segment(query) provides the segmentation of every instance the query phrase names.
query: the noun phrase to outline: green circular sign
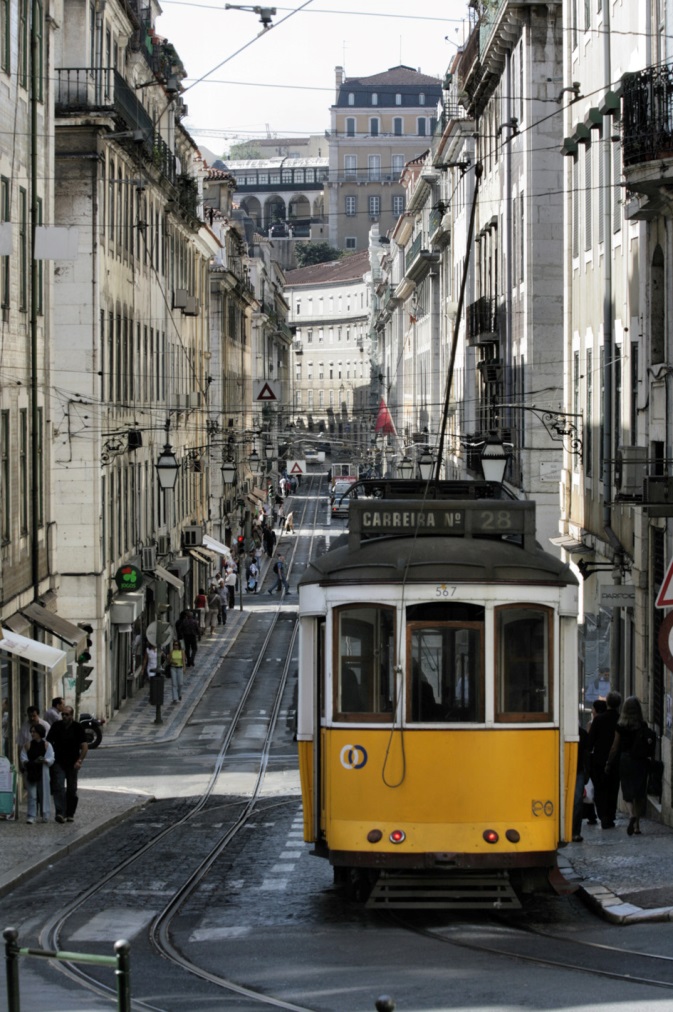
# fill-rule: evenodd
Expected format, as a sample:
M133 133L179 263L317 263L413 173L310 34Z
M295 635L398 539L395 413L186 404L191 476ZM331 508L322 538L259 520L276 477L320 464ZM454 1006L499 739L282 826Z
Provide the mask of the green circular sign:
M143 572L135 566L130 564L127 564L120 567L115 574L115 581L120 592L136 591L143 585L144 579Z

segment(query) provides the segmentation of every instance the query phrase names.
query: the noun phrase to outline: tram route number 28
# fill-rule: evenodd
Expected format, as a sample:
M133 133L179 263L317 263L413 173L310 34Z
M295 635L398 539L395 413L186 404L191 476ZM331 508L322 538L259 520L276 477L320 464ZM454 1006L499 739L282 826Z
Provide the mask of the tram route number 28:
M532 814L536 817L551 817L554 813L554 803L550 800L545 801L539 800L532 800L531 805Z

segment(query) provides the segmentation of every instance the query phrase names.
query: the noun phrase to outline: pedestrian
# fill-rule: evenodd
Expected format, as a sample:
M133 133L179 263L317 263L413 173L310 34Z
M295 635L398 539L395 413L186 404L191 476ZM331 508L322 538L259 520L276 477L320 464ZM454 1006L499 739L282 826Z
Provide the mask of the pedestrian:
M588 733L580 724L577 760L577 768L573 810L572 831L572 842L583 842L581 833L584 799L584 791L586 782L589 778L588 761Z
M186 662L186 667L193 667L198 648L199 632L198 621L190 611L186 611L182 626L182 636L184 643Z
M289 534L294 533L293 518L293 512L291 511L286 515L285 526L285 532Z
M172 702L174 704L182 700L182 696L184 676L184 670L186 666L186 656L179 639L175 638L173 642L169 658L172 693Z
M51 726L56 721L61 719L61 713L65 703L64 699L59 696L53 698L51 702L51 707L46 710L43 715L43 719Z
M257 593L259 570L254 554L249 562L248 572L247 589L249 593Z
M592 719L588 732L588 747L590 755L589 763L590 775L594 788L594 802L597 815L603 829L615 828L615 823L619 786L619 769L616 763L606 770L609 754L614 741L621 703L621 695L615 691L609 691L605 702L599 699L594 702Z
M199 636L202 635L205 630L206 624L206 615L208 608L207 596L204 589L200 588L195 600L195 608L198 622L199 632Z
M276 534L272 527L267 527L264 532L263 537L264 550L267 556L271 558L275 549L276 541Z
M40 724L44 729L45 735L49 733L50 726L47 721L40 718L38 706L32 705L27 707L26 712L27 719L21 725L16 739L16 743L20 749L28 746L31 741L31 733L32 727L36 724Z
M613 743L606 766L606 771L618 765L622 795L630 815L627 831L628 835L641 835L640 820L645 811L647 798L647 782L649 770L649 761L653 758L656 745L656 735L644 720L640 702L636 696L630 696L624 702L616 728Z
M229 593L224 578L220 577L218 581L218 592L220 599L220 624L225 625L227 620L227 612L229 601Z
M282 534L285 524L285 508L282 502L278 509L278 520L279 530Z
M10 724L9 701L9 697L3 697L2 702L2 755L9 758L9 730Z
M74 712L72 706L65 706L62 711L61 720L53 723L46 738L53 747L55 759L52 768L52 788L56 812L55 821L59 823L73 822L78 803L78 776L88 752L88 746L84 729L80 723L74 720Z
M143 673L149 682L159 673L159 669L161 664L161 660L158 648L150 643L147 643L143 665Z
M235 593L237 581L237 571L233 563L227 570L225 578L225 585L227 589L229 609L233 609L235 605Z
M273 567L273 571L277 578L275 585L269 590L269 593L273 593L277 590L284 588L285 592L289 594L289 587L285 572L285 564L283 555L279 554Z
M54 762L55 757L53 748L50 742L46 741L46 734L41 724L34 724L31 729L31 742L21 750L20 761L26 779L27 795L27 816L26 821L29 825L34 823L39 813L43 822L48 822L51 812L50 769Z
M208 605L207 616L207 631L210 635L214 635L217 626L219 621L221 605L221 601L218 589L216 585L212 585L209 590L207 601Z

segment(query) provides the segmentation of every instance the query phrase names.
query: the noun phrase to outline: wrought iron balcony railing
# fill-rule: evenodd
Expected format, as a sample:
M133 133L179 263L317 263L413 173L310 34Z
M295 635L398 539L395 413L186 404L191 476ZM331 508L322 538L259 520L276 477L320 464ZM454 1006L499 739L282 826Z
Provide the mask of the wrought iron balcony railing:
M467 335L468 341L489 338L494 341L498 335L498 306L495 298L482 297L467 306Z
M668 65L658 65L636 73L625 74L622 80L623 111L622 126L623 166L630 166L668 156L673 158L673 69Z

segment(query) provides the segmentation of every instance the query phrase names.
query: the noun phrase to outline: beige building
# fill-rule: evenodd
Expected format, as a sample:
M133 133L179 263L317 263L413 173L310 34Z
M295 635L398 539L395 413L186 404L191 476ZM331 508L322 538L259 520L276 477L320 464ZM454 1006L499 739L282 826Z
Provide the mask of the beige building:
M336 98L331 110L331 127L329 133L329 180L326 184L326 205L329 222L329 241L332 246L348 250L367 250L369 228L378 222L380 234L385 235L405 210L405 189L399 181L405 164L427 150L436 126L442 91L441 81L405 66L397 66L382 73L360 78L345 78L343 68L336 67Z

